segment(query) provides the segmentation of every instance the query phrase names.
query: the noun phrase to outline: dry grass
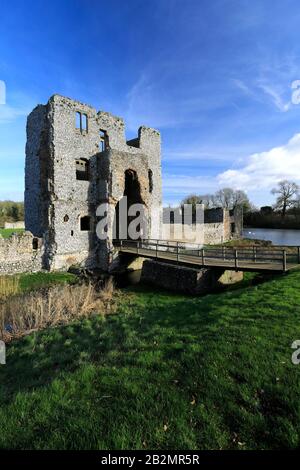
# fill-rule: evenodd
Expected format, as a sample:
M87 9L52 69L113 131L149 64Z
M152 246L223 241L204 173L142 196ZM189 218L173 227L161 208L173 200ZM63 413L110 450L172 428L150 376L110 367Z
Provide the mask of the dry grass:
M75 286L60 286L52 288L45 292L37 291L8 298L4 301L0 302L0 338L6 342L13 338L19 337L44 328L60 325L94 314L104 315L112 310L111 304L114 288L113 282L110 279L99 292L91 283Z
M20 292L19 281L18 277L12 276L13 277L7 276L0 276L0 300L6 299L10 296L15 295Z

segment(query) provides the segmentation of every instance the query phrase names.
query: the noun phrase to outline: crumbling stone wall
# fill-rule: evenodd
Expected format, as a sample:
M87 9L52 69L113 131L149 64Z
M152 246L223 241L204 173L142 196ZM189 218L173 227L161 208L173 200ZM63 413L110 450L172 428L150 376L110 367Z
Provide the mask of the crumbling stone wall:
M35 237L29 232L25 232L22 234L13 234L9 239L0 238L0 274L14 274L26 272L37 272L43 270L44 254L44 249L43 240Z
M142 202L147 210L148 217L147 222L148 229L147 236L151 238L160 238L161 214L162 197L161 178L161 156L160 149L161 145L159 132L153 129L142 126L139 130L137 138L127 142L125 138L125 127L123 119L111 115L105 112L100 112L98 116L99 128L107 133L109 143L108 148L102 153L99 162L99 192L101 195L101 202L108 202L112 207L116 208L118 203L123 199L125 187L125 172L128 171L134 172L137 176L140 189L139 199L133 202ZM113 232L114 220L109 219L108 228L108 237L106 241L98 242L99 247L99 263L103 269L108 269L115 266L113 255ZM157 210L157 219L153 221L151 215L154 208ZM149 174L150 170L152 174L152 187L150 187Z
M75 263L90 268L100 268L107 271L112 269L118 264L119 258L118 250L114 250L113 229L115 222L113 215L109 216L107 227L108 239L101 241L96 234L96 226L100 219L96 209L104 202L114 208L118 207L126 192L126 175L130 172L138 183L138 193L134 202L143 202L147 210L147 228L143 236L155 239L164 238L162 230L161 145L160 135L157 130L143 126L139 127L137 138L126 141L124 120L107 112L97 110L92 106L58 95L53 95L46 105L38 105L28 117L25 174L25 227L36 237L44 237L43 267L49 270L66 269ZM211 244L229 240L232 235L232 215L220 209L216 209L209 213L204 228L204 243Z
M45 256L50 270L67 268L73 264L81 264L87 267L99 267L108 271L113 260L112 220L108 225L109 239L103 242L98 240L95 232L97 222L96 211L99 204L106 202L116 206L124 194L125 170L136 171L141 190L141 198L149 209L156 205L161 207L161 184L160 133L151 128L141 127L136 139L126 143L124 120L103 111L98 112L91 106L55 94L46 105L40 105L28 116L27 131L26 160L25 219L26 229L31 231L35 236L45 236ZM84 161L88 170L88 178L78 179L76 167L78 161ZM157 228L149 215L148 224L150 236L158 238ZM89 229L82 229L82 217L89 220ZM151 192L149 188L149 173L151 169L154 184ZM87 125L76 126L76 113ZM100 148L103 132L105 136L105 148Z
M219 222L215 223L206 223L204 226L204 244L208 245L219 244L227 241L230 239L230 235L225 229L224 223L222 222Z

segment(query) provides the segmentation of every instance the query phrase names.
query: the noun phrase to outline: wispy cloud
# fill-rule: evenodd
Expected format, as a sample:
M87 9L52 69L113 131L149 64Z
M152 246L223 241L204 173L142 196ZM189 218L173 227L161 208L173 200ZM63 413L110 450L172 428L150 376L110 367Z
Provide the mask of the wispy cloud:
M271 86L271 85L260 83L258 85L261 90L268 96L270 97L272 102L279 111L283 112L287 112L290 108L292 104L290 100L285 102L281 95L276 88Z
M253 151L253 147L251 145L224 145L221 146L197 145L190 146L186 145L181 145L176 149L164 149L163 154L163 161L176 163L180 161L187 163L190 161L192 163L204 161L208 163L213 161L218 162L223 162L231 165L234 159L235 162L242 161L244 157L249 155L249 153Z
M232 83L241 91L248 97L258 102L263 103L272 103L276 109L282 112L287 112L291 108L292 104L291 99L285 99L284 96L289 94L291 98L291 88L290 84L285 87L274 84L261 79L257 80L252 80L250 84L246 84L243 80L237 79L231 79Z
M250 88L240 79L231 79L231 82L238 88L246 94L246 95L253 96L254 94Z
M26 107L25 108L21 107L15 107L7 105L1 105L0 108L0 123L8 123L13 121L19 117L21 116L25 116L30 112L30 108Z
M0 123L10 123L17 119L17 118L27 116L36 104L36 101L32 98L24 94L19 92L9 93L9 89L7 92L7 99L6 104L0 105Z
M127 95L127 109L125 112L125 117L129 130L135 130L142 124L150 125L159 128L163 128L168 127L172 128L176 127L182 123L182 119L180 115L174 113L173 102L166 96L163 97L159 88L159 81L148 71L144 71L130 89Z
M177 204L186 196L193 193L202 194L202 195L214 192L218 188L218 183L214 177L207 176L201 175L190 176L186 175L179 175L165 174L163 177L163 185L164 203L173 203Z

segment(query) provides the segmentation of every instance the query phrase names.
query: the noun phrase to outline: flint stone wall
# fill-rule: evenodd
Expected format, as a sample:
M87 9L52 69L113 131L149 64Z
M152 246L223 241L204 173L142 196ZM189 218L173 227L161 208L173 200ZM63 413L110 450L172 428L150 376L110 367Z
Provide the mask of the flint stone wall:
M43 263L44 247L42 239L36 238L29 231L22 234L13 234L9 239L0 238L0 274L16 274L28 272L37 272L43 270Z
M113 247L111 234L113 221L109 220L108 227L109 239L104 241L97 240L95 228L97 224L96 208L102 203L109 203L115 206L123 196L126 170L132 170L136 172L141 189L141 197L148 209L161 205L161 181L160 136L159 132L141 125L136 139L126 142L124 120L107 112L97 110L91 106L59 95L53 95L46 105L37 106L28 117L27 126L25 204L25 227L36 236L45 236L45 256L49 270L66 269L72 264L80 264L87 267L99 267L108 271L112 260ZM76 161L85 159L89 168L87 180L79 180L76 175ZM81 129L76 127L76 112L87 117L87 129ZM148 224L151 238L158 238L159 223L155 225L149 217ZM91 221L91 230L81 230L80 218L88 216ZM100 133L105 133L107 137L105 149L101 148ZM151 170L154 185L151 192L149 186L149 172Z

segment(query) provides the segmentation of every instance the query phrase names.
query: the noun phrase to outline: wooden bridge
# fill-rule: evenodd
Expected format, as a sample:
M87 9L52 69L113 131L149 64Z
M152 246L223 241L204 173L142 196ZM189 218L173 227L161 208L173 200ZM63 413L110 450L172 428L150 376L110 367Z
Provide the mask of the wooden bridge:
M134 254L142 257L155 259L165 261L195 268L209 267L240 271L285 272L296 268L300 268L300 246L286 247L270 247L252 246L246 247L212 246L204 248L202 246L186 242L177 242L162 240L156 240L149 239L136 241L128 240L119 240L115 244L119 251L125 253Z

